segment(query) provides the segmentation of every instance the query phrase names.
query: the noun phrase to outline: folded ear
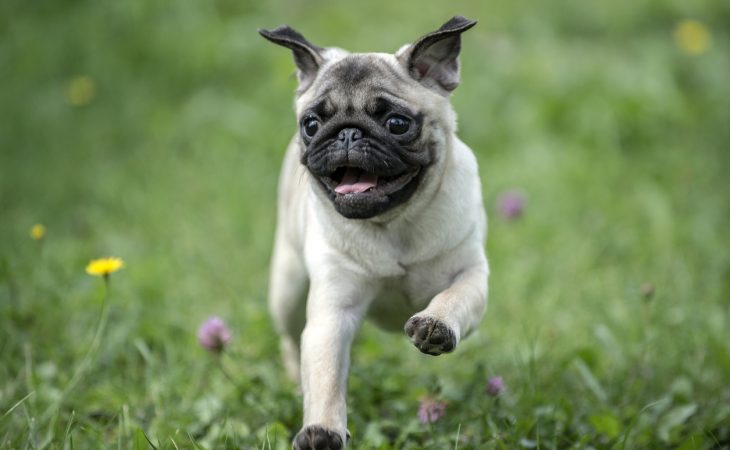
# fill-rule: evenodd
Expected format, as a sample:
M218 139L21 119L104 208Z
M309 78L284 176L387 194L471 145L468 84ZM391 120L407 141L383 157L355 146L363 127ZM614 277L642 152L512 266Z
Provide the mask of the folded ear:
M461 34L474 26L478 22L459 16L455 16L435 31L425 35L396 55L412 77L425 86L432 89L445 96L449 95L459 84L459 63L458 58L461 46Z
M295 63L298 69L297 74L299 82L298 92L302 94L311 84L316 76L320 66L324 61L322 54L323 49L312 44L299 33L285 24L272 30L258 29L259 34L268 40L274 43L288 48L292 50Z

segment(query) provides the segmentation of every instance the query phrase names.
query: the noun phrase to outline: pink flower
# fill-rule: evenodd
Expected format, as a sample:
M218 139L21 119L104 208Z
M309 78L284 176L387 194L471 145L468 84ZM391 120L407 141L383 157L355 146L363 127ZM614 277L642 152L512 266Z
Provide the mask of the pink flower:
M434 399L428 396L425 396L421 398L418 411L418 415L419 421L423 424L433 423L437 421L445 415L446 403Z
M200 345L207 350L214 353L219 353L223 351L232 338L231 333L221 318L217 317L210 317L199 328L197 337Z
M497 199L497 204L498 210L501 216L507 219L517 219L523 214L526 203L525 194L517 190L509 190L500 194Z
M505 387L503 380L501 376L495 376L488 379L487 384L485 389L487 394L493 397L497 397L504 391Z

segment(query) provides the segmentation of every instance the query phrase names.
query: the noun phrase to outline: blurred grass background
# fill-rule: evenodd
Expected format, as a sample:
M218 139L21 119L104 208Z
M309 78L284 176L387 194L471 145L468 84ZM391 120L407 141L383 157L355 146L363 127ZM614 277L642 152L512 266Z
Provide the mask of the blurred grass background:
M456 353L435 359L418 354L402 336L385 334L366 324L355 347L350 388L350 426L353 448L481 448L728 448L730 444L730 183L730 87L730 4L721 0L513 1L429 3L415 1L329 2L177 1L2 1L0 9L0 448L194 448L286 448L301 422L300 398L283 376L265 302L279 163L296 124L291 106L295 80L291 54L260 39L255 29L289 23L318 45L343 47L353 51L393 51L459 13L480 22L463 37L462 84L453 95L462 137L477 153L490 220L488 252L492 267L490 309L480 332L463 342ZM122 256L128 267L111 277L110 321L94 364L72 391L66 388L89 346L103 298L103 283L83 273L89 259L107 255ZM231 384L194 340L197 326L212 313L224 317L235 333L231 352L220 361L238 381ZM495 205L500 192L518 188L528 197L525 212L519 220L500 218ZM417 422L418 399L426 393L448 402L446 417L428 427ZM497 402L483 394L485 379L500 374L509 388ZM27 235L33 223L45 224L47 236L38 243Z

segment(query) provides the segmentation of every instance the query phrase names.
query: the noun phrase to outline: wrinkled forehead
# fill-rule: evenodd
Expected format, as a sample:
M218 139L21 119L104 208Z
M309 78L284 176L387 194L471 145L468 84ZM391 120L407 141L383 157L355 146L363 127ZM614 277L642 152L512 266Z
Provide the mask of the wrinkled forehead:
M392 54L351 54L325 66L315 82L303 100L305 104L299 104L302 109L311 108L315 103L329 115L344 108L360 110L373 108L376 101L384 98L391 102L398 103L406 103L408 94L408 86L413 83Z

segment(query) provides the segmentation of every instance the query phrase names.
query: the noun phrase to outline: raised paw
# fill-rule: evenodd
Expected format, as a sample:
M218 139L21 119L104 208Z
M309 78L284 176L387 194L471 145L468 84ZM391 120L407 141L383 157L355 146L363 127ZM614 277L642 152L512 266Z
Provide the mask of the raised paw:
M424 316L413 316L405 324L404 330L412 343L422 352L434 356L453 351L457 343L454 331L447 325L441 321L432 317Z
M294 438L293 445L293 450L340 450L344 447L341 436L337 433L317 425L311 425L302 429Z

